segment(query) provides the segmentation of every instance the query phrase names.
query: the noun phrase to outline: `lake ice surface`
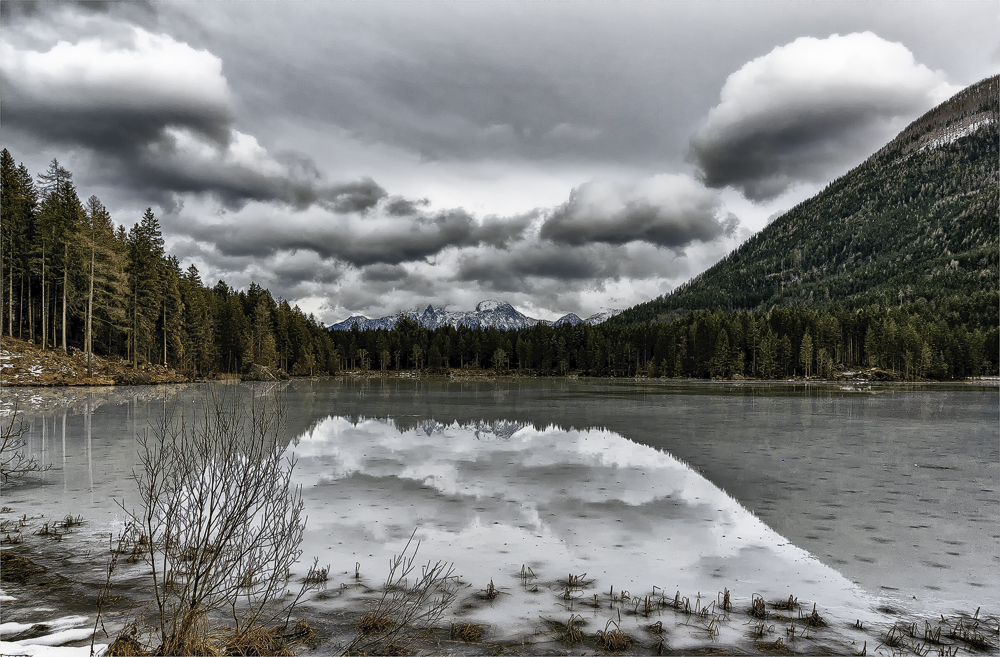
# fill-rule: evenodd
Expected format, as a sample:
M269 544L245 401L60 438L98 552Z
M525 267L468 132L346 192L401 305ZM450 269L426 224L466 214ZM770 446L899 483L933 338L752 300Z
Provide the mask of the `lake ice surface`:
M376 589L413 531L421 542L418 558L451 561L465 584L453 621L485 623L497 641L533 637L540 618L584 617L590 633L624 613L623 629L636 633L651 620L629 614L628 603L609 608L609 591L687 597L692 607L710 605L726 587L733 595L735 615L743 614L754 592L771 602L795 595L808 613L814 601L825 618L843 628L856 621L891 624L896 619L879 610L888 607L922 618L976 609L997 614L1000 571L996 387L883 388L850 392L831 386L730 385L616 382L476 382L296 381L285 388L296 482L302 484L309 518L302 562L332 565L328 594L308 603L319 610L358 606L363 596L355 586L355 563L364 583ZM131 503L135 435L164 413L196 407L203 385L151 388L4 392L4 406L17 402L30 429L26 437L40 460L55 466L43 475L44 485L5 490L4 505L54 518L82 513L89 524L75 539L94 548L120 523L116 500ZM689 623L668 639L674 649L705 643L704 627ZM735 621L716 640L727 644L746 643L746 627ZM492 581L502 594L488 603L478 595ZM566 591L565 578L586 573L586 585ZM98 576L103 565L78 559L80 570ZM839 629L841 644L866 637ZM522 567L538 576L522 586ZM600 609L586 606L596 592Z

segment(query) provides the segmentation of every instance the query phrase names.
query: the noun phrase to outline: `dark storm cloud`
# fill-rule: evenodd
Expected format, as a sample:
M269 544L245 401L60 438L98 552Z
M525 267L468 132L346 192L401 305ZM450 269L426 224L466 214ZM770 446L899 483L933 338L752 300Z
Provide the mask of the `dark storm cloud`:
M328 208L339 213L364 212L374 207L382 199L388 196L387 192L370 178L353 183L346 183L333 186L323 190L323 205ZM400 199L393 204L389 204L394 206L400 202L407 203L406 199ZM392 214L392 208L388 212Z
M386 205L386 209L387 213L393 216L406 216L416 214L420 208L428 206L429 201L426 199L413 200L395 196L393 196Z
M751 61L730 76L721 92L721 102L712 109L691 142L691 159L701 168L705 183L712 187L732 186L754 201L774 198L799 181L821 182L878 149L907 122L942 100L953 90L940 76L918 62L902 44L888 42L869 32L819 39L804 37Z
M233 108L235 102L218 57L167 36L133 26L115 23L115 37L83 35L75 42L61 41L48 49L20 48L4 41L0 79L4 90L0 103L5 131L26 135L41 143L83 148L90 153L95 170L168 207L174 204L170 196L180 193L206 193L214 196L233 209L249 201L275 201L301 208L317 203L337 213L365 212L388 194L369 177L356 182L326 184L312 159L297 153L270 154L251 136L236 130Z
M382 279L379 274L369 276L370 269L381 269L384 265L374 265L364 268L360 278L364 285L345 285L340 288L339 301L346 308L363 308L370 307L373 299L384 300L388 295L393 295L401 300L401 305L382 308L381 315L387 315L403 309L409 309L416 306L415 299L428 300L438 306L442 305L435 282L424 275L403 270L400 277L390 280Z
M268 270L271 275L269 280L277 289L285 291L293 290L304 282L326 285L332 285L339 282L344 276L344 267L335 262L323 261L311 262L307 259L294 259L290 258L276 261Z
M638 241L674 249L681 249L694 242L708 242L736 230L735 218L719 219L719 196L686 175L661 175L629 186L607 181L592 181L573 190L568 201L556 209L541 227L541 237L560 243L578 245L594 242L621 244Z
M622 277L637 278L674 274L685 267L681 259L667 256L655 247L640 245L635 248L615 245L589 244L580 247L543 242L521 242L508 250L488 249L460 256L456 279L465 282L476 282L489 289L499 292L516 292L534 289L544 279L573 287Z
M506 220L495 218L481 225L473 216L460 209L421 213L402 217L394 216L384 211L385 203L380 203L365 215L325 215L314 209L288 216L267 205L258 205L231 216L227 221L210 223L194 218L186 212L170 220L171 229L201 242L210 243L224 256L267 258L282 252L309 251L324 259L332 259L358 267L377 264L396 265L400 263L427 260L446 249L492 245L503 246L522 235L527 224L525 217Z
M364 282L395 282L404 280L407 275L406 269L400 265L376 264L364 268L361 277Z
M131 0L127 2L111 0L81 0L71 1L49 0L4 0L0 5L0 18L5 24L22 19L31 18L68 8L78 9L86 13L94 14L101 13L112 13L132 18L147 17L155 14L154 4L148 0Z

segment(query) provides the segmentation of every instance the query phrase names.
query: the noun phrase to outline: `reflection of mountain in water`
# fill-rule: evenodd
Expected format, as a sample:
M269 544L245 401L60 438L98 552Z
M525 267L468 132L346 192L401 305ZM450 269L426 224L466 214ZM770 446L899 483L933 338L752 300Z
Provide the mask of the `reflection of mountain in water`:
M421 418L417 416L385 417L347 414L340 417L355 426L371 421L383 423L402 433L417 430L428 436L440 434L447 428L456 428L468 431L480 440L508 440L519 430L530 427L537 431L555 429L561 431L570 431L580 428L556 423L546 423L506 419L452 420L443 422L433 418ZM312 433L317 426L332 416L314 420L303 433ZM600 426L589 426L582 429L605 430ZM296 440L302 438L300 433Z
M477 440L508 440L518 431L528 426L530 423L508 420L483 420L459 425L455 423L451 425L446 425L434 420L423 420L418 423L417 429L421 431L427 436L435 434L442 434L447 426L456 426L473 434ZM400 431L407 431L400 424L391 419L387 420Z

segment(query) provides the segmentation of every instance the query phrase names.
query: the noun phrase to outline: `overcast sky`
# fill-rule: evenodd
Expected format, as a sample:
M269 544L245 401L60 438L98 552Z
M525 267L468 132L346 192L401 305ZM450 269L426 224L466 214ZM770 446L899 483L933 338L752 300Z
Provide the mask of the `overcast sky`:
M549 319L629 306L664 293L705 269L775 217L866 158L912 120L960 89L1000 70L1000 3L990 2L206 2L4 3L0 43L0 142L37 175L54 156L72 172L82 199L96 193L121 225L132 226L148 205L158 214L170 252L198 267L204 280L243 287L254 280L330 324L355 313L376 316L429 304L467 311L484 299L506 300L528 315Z

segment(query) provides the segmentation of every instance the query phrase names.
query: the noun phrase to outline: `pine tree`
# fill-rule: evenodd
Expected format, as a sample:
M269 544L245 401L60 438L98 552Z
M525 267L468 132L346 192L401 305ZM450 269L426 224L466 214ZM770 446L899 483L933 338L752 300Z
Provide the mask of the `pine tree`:
M164 243L158 222L151 208L147 208L141 221L133 226L128 235L128 270L130 286L130 297L128 306L130 325L129 354L134 367L138 366L141 353L147 362L156 343L156 327L162 311L161 296L165 276L164 255Z
M72 174L53 159L47 171L39 176L42 199L38 215L41 258L43 301L43 329L42 348L46 346L48 339L47 326L51 326L53 347L56 347L55 317L58 304L52 291L53 284L61 287L61 349L67 350L68 303L76 300L74 292L71 288L71 271L78 263L75 250L71 251L82 225L84 212L72 180ZM61 285L56 273L61 272Z
M801 343L799 355L799 360L803 367L806 376L810 376L812 371L813 357L813 341L811 336L807 330L804 336Z
M91 370L94 347L94 319L102 324L111 341L110 332L121 330L125 323L125 300L129 290L126 274L126 255L123 247L116 238L114 223L107 209L95 195L88 199L84 212L84 228L79 235L79 247L83 251L84 263L87 270L87 296L83 347L88 359L88 376Z

